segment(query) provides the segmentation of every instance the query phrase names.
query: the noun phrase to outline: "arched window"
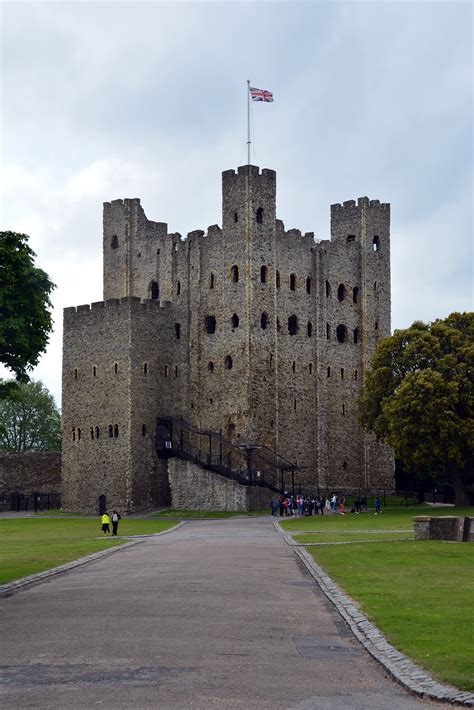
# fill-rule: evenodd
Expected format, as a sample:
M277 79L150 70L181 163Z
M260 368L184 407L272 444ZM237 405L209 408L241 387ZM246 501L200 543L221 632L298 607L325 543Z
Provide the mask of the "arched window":
M93 377L96 377L97 375L97 368L95 364L93 367Z
M358 303L359 292L359 288L357 286L353 288L353 303Z
M280 272L278 271L276 271L276 277L275 275L276 281L276 289L279 290L281 285Z
M292 366L292 372L295 373L296 371L296 361L293 361Z
M288 318L288 330L290 335L294 335L297 333L298 329L298 320L296 316L297 315L293 315Z
M239 318L237 314L235 313L234 313L231 318L231 324L234 329L238 327L239 327Z
M331 289L329 281L326 280L325 285L325 287L326 297L329 298L331 291Z
M377 288L377 281L374 281L373 289L376 290Z
M149 363L145 362L143 364L143 372L144 376L147 376L148 372L148 364Z
M374 252L379 251L380 247L380 241L379 236L375 235L373 238L373 250Z
M341 303L345 298L346 294L346 289L343 283L338 286L338 299Z
M267 266L263 265L261 267L260 273L260 277L261 283L265 284L267 280Z
M111 244L110 242L111 249L115 250L116 249L118 248L119 244L117 235L113 235L111 239Z
M157 282L156 281L152 281L150 287L150 296L151 300L158 300L159 298L159 286Z
M108 432L109 438L113 438L113 425L111 424L109 424L108 428Z
M358 372L357 368L354 372L354 380L357 381L358 379Z
M94 429L91 425L90 430L90 438L93 439L94 439Z
M114 373L117 374L118 372L118 363L115 363L114 366Z
M78 378L78 370L76 367L74 370L74 379L77 380Z
M310 294L311 292L311 279L312 278L308 277L306 279L306 290L307 294Z
M114 438L118 438L119 433L119 429L117 424L115 424L114 427Z
M238 283L239 279L239 269L237 265L233 265L231 269L231 278L233 283Z
M342 415L345 416L346 412L346 407L344 403L342 405Z
M342 343L347 342L347 329L345 325L341 324L339 326L338 324L336 331L336 335L338 342Z
M353 332L353 340L354 344L356 344L358 343L360 338L359 329L357 328L355 328Z
M312 374L313 368L313 364L311 363L309 363L309 374Z
M141 430L143 438L145 436L146 436L147 431L146 424L142 424Z
M225 365L226 369L232 369L233 365L233 361L231 356L229 355L227 355L225 359Z
M77 439L80 440L81 438L81 430L79 427L77 430Z
M233 219L234 223L237 223L238 221L238 214L236 210L233 215Z
M378 321L375 321L375 330L378 330Z
M279 318L277 318L276 326L277 328L277 332L280 332L281 330L281 324Z
M210 276L210 289L214 289L215 283L215 278L213 273L211 273Z
M260 224L263 223L263 208L259 207L256 211L256 222Z
M340 369L341 379L344 379L344 368L342 368Z
M209 372L213 372L214 370L214 364L211 360L208 364L207 368Z
M168 365L165 365L164 368L164 376L165 378L168 377Z
M313 323L309 322L307 324L307 333L308 337L312 337L312 324Z
M207 315L205 319L205 324L206 330L208 334L214 334L216 330L216 320L215 316L211 315Z
M331 367L329 366L327 366L327 377L329 378L331 375Z
M180 295L181 287L180 281L178 279L177 284L177 295Z
M180 339L180 323L176 323L174 324L176 339Z
M95 438L98 439L100 435L100 429L97 425L95 428Z
M330 340L331 336L331 328L329 323L326 323L326 339L329 340Z
M175 378L178 377L178 365L175 365L174 371L175 377Z
M72 428L72 440L75 441L76 439L76 433L75 428Z
M266 330L268 322L268 317L266 312L263 312L261 315L261 328Z
M297 283L296 276L293 272L291 275L290 273L290 290L295 291Z

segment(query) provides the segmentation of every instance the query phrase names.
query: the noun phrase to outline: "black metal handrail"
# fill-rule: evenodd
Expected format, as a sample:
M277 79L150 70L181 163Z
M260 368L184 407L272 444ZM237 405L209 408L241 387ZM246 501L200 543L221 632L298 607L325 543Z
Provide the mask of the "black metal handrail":
M157 420L156 444L157 454L160 458L175 457L192 461L207 469L231 479L243 485L262 486L279 493L285 490L285 473L291 472L294 487L294 474L298 469L297 464L291 462L265 446L255 443L236 445L224 437L221 432L201 430L179 417L164 417Z

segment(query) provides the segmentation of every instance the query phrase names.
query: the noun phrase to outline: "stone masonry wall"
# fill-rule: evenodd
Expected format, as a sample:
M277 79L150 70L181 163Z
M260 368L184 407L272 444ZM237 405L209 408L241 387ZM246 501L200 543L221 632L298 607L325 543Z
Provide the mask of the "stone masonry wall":
M168 460L168 470L171 493L171 507L178 509L240 512L249 510L249 504L248 495L249 487L243 486L236 482L202 468L194 463L172 458Z
M162 464L155 459L154 434L157 416L182 416L200 429L218 431L236 444L250 440L266 445L300 467L297 480L305 491L392 487L393 481L393 453L363 432L358 419L357 400L378 339L390 334L390 206L365 197L331 206L331 241L316 242L313 234L286 228L276 217L276 175L273 170L243 166L222 174L222 229L216 225L181 236L167 233L167 224L148 220L137 198L104 202L104 302L65 310L63 394L65 502L93 506L100 492L127 509L149 506L161 496L170 496ZM108 440L109 423L119 426L119 436ZM82 440L73 440L73 429L80 429Z
M46 493L61 493L61 452L33 452L0 454L0 500L7 500L12 493L29 494L37 492Z

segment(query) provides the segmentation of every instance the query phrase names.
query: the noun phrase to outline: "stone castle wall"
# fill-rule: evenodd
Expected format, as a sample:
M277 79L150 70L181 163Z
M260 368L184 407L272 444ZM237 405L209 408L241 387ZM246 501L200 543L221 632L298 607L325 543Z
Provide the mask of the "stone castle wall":
M17 493L28 495L35 493L61 493L61 452L46 452L30 451L32 452L0 454L0 507L9 509L11 495Z
M222 173L222 229L215 225L182 238L179 234L167 234L167 224L148 220L138 199L115 200L104 205L104 302L65 311L63 407L65 447L64 468L68 505L87 500L88 508L101 493L123 509L137 509L169 495L164 467L155 459L154 434L157 416L182 416L199 428L220 431L233 442L257 440L302 467L299 479L308 493L320 487L342 490L392 485L393 453L361 432L356 401L379 336L390 335L390 206L365 198L331 206L331 241L316 242L312 233L303 235L296 229L287 230L276 216L276 172L247 165ZM119 425L120 437L107 437L110 423ZM102 432L97 440L89 431L97 425ZM81 441L73 440L73 429L81 428Z

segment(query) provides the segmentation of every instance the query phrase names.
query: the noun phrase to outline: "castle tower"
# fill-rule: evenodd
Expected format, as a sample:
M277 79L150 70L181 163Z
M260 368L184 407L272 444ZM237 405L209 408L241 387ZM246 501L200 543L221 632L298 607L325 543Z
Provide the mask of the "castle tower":
M104 203L103 245L104 261L104 302L65 310L63 363L64 501L69 509L93 509L98 495L105 495L109 504L130 510L168 502L167 472L155 455L155 426L159 417L182 417L201 430L219 432L236 444L251 441L267 447L301 467L299 482L306 493L391 487L393 479L393 452L361 431L357 402L378 338L390 334L390 206L365 197L331 206L331 240L316 242L313 233L302 234L298 229L287 230L276 216L276 172L248 165L222 173L222 224L191 232L184 238L167 232L167 224L148 220L138 199L121 199Z

